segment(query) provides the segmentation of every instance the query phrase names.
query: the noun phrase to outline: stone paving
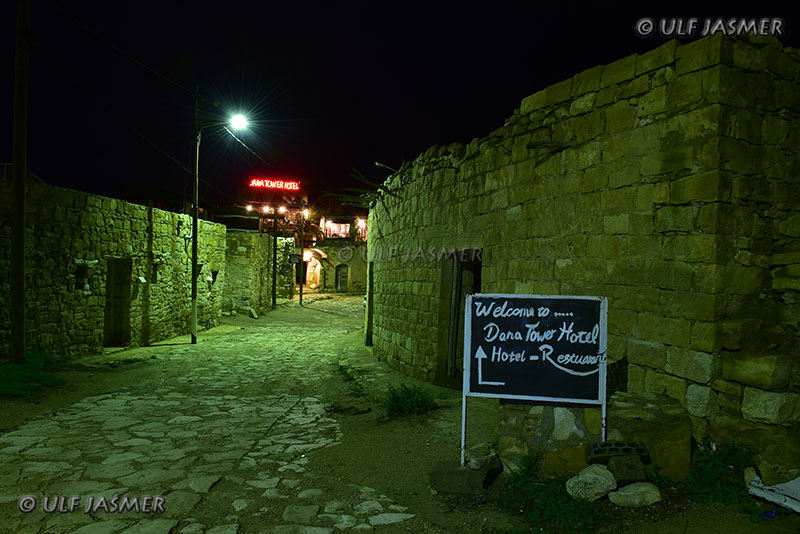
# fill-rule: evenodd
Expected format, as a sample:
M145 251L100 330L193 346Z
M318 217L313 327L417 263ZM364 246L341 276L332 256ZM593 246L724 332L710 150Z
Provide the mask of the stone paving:
M30 421L0 436L0 532L28 534L73 532L77 534L231 534L257 532L281 534L321 534L345 531L380 530L415 517L407 509L374 489L316 477L308 467L308 453L336 443L342 437L336 419L327 414L313 384L324 373L334 372L338 356L332 346L333 339L355 329L353 319L330 314L322 324L312 325L280 321L210 339L197 345L166 346L158 364L186 370L152 388L133 384L124 389L84 399L48 417ZM35 498L33 512L20 512L22 496ZM81 497L80 502L70 503L73 494Z

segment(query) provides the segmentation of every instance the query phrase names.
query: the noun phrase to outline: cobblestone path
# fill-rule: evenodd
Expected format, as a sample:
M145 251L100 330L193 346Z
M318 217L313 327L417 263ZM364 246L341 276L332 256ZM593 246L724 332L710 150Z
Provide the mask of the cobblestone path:
M389 531L415 516L404 507L371 488L316 476L308 466L308 453L336 443L342 437L336 419L326 413L319 394L319 380L334 373L337 365L336 338L358 328L358 300L336 306L316 324L293 323L287 314L274 313L284 318L191 345L165 345L155 364L164 367L164 379L149 384L131 384L121 390L86 398L48 417L32 420L0 436L0 532L20 534L59 533L183 534L290 533L320 534L354 530ZM35 498L33 510L24 514L22 496ZM123 504L122 497L128 497L126 512L112 511ZM70 503L70 496L81 496L80 502ZM155 511L144 514L142 506ZM90 511L85 511L91 495Z

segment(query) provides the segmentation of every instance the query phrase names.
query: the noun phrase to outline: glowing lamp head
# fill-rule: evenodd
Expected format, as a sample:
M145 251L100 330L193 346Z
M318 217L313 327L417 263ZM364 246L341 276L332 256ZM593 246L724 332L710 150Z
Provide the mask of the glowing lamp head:
M243 115L239 114L232 117L230 121L231 127L236 130L241 130L247 127L248 121Z
M253 208L251 204L250 206L249 203L246 207L246 209L249 213L250 210L251 212Z
M268 213L269 212L269 208L268 206L264 206L262 209L262 210L264 213Z
M286 207L284 206L280 206L279 211L281 213L285 213L286 211Z
M303 215L304 217L308 217L309 211L308 209L304 209L303 211Z

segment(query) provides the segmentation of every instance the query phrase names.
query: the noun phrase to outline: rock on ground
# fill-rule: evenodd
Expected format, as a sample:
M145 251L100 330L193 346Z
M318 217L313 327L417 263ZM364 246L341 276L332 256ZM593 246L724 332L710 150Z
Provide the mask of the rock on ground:
M566 481L566 487L567 491L574 499L592 502L602 497L612 490L616 488L616 482L613 475L605 465L595 464L584 469L579 473Z
M611 457L608 462L608 468L614 476L616 481L619 486L624 486L635 482L646 481L645 470L639 455L624 455L620 456Z
M618 506L629 507L641 507L650 505L655 503L661 501L661 495L659 489L651 483L645 482L638 482L624 487L617 491L608 494L610 501Z

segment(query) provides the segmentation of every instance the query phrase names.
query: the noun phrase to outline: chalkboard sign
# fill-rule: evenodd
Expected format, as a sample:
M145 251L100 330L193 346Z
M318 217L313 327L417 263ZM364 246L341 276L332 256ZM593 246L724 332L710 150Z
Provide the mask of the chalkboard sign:
M476 294L467 296L465 311L464 395L565 403L592 404L604 404L606 371L606 329L607 299L603 297L549 295Z

